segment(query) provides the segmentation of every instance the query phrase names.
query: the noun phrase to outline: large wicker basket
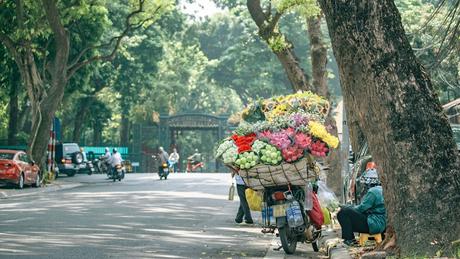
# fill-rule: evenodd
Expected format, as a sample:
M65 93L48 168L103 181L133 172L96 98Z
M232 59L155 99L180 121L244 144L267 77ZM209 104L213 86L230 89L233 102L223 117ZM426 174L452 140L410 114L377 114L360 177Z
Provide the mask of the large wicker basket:
M248 170L239 169L238 173L244 181L247 187L256 190L261 190L267 187L279 186L288 184L296 186L304 186L309 182L317 178L320 170L317 164L310 156L307 156L294 163L288 163L284 162L279 165L274 166L270 165L258 165Z

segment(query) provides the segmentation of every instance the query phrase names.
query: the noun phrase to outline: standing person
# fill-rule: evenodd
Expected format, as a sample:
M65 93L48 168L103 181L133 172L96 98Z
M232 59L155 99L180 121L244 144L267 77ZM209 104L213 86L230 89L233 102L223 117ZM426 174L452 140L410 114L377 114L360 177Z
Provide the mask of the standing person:
M178 153L176 148L174 148L172 153L170 154L169 159L170 168L173 168L173 172L176 173L177 173L177 167L179 160L180 157Z
M239 197L240 203L238 211L235 220L236 223L242 223L244 217L244 219L246 224L254 224L251 214L250 210L249 205L246 198L245 191L247 188L242 178L236 172L232 172L232 178L234 175L237 188L237 193Z
M374 234L383 233L386 228L386 211L384 205L384 199L381 187L377 177L375 178L373 173L367 177L363 177L361 181L370 187L360 204L354 207L346 206L340 208L342 209L338 212L337 217L342 229L342 237L346 245L352 245L357 243L354 236L354 232Z
M163 175L164 171L163 164L168 163L169 156L167 152L165 151L163 147L160 146L159 149L159 154L158 154L160 162L159 169L160 176L161 175Z
M87 158L86 152L85 152L83 147L80 147L80 151L82 155L83 161L86 162L88 161Z

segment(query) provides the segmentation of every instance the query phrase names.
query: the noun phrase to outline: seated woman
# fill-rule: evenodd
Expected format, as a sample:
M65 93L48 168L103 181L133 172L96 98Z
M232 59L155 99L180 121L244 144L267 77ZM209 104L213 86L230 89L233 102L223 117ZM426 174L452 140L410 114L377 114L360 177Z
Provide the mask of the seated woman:
M374 170L371 174L366 175L367 171L360 179L362 182L370 187L368 191L359 205L351 207L352 206L343 206L336 216L341 226L342 232L342 237L346 245L351 245L357 243L354 236L354 232L374 234L383 233L386 228L386 211L384 205L384 200L382 192L382 188Z

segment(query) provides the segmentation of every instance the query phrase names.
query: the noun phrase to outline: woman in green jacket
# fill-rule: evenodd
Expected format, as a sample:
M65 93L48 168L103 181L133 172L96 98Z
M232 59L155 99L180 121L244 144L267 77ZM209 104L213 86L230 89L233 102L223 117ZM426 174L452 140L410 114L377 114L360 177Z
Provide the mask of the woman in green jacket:
M354 232L374 234L383 233L386 228L386 211L384 205L384 200L381 187L378 178L372 177L368 177L365 176L361 178L364 183L371 187L368 191L359 205L353 207L349 206L343 206L336 216L341 226L343 239L345 244L350 245L356 243ZM373 171L370 175L377 175Z

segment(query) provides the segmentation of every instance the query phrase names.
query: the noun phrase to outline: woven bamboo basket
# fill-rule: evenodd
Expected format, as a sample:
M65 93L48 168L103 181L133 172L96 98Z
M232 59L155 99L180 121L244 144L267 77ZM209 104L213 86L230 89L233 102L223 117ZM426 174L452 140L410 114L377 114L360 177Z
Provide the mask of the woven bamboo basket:
M238 170L238 174L242 177L247 187L256 190L262 190L267 187L280 186L289 184L295 186L304 186L309 182L316 179L318 177L320 169L319 167L311 156L307 155L307 156L294 163L289 163L283 162L279 165L267 165L261 164L247 170Z

